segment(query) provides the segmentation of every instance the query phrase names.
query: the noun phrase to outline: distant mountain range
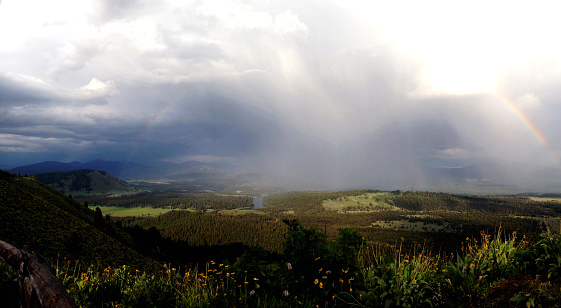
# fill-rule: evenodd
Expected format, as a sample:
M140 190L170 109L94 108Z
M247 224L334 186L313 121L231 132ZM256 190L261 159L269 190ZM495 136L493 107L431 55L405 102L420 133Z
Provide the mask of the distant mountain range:
M76 161L67 163L55 161L47 161L13 168L8 172L32 175L41 173L60 172L87 169L91 170L104 171L124 181L139 179L148 180L167 178L179 178L184 177L216 175L222 173L228 172L233 170L233 166L223 163L212 163L196 161L190 161L180 164L160 162L149 166L125 161L114 161L94 160L89 162L83 163Z

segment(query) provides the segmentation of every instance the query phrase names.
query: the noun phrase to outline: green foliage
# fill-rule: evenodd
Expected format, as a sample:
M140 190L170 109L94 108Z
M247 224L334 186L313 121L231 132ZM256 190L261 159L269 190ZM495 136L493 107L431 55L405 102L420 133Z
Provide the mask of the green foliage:
M554 285L549 281L541 281L538 279L529 282L524 291L520 292L511 298L510 301L516 304L517 307L561 307L561 303L559 301L561 298L561 287L558 285Z
M184 211L172 211L157 217L128 221L123 224L129 226L139 226L147 229L152 227L157 228L164 238L169 238L175 241L180 241L192 246L205 246L228 245L236 243L240 243L249 246L257 243L262 244L267 250L280 253L282 249L282 244L284 235L287 229L285 225L269 217L265 217L258 215L248 215L236 216L222 215L214 213L196 213Z
M92 179L89 175L91 173L95 170L84 169L79 170L59 172L51 172L36 174L35 176L39 181L48 185L64 186L68 191L64 192L67 193L70 191L91 191L92 189L91 185ZM108 174L103 171L97 171L104 175Z
M445 282L445 291L450 302L461 307L466 307L481 306L485 295L492 283L502 278L516 273L517 269L515 265L515 256L516 252L524 249L526 243L524 241L516 242L516 232L504 238L503 231L500 227L494 238L482 232L480 241L467 238L462 248L462 252L447 264L443 270L443 278Z
M176 209L193 209L198 211L231 209L240 208L250 208L253 204L253 200L251 197L242 195L220 195L212 193L190 193L164 192L157 191L153 192L145 192L132 195L113 196L109 197L105 196L95 196L81 197L80 200L100 206L113 206L130 208L133 207L146 207Z
M91 263L98 263L106 265L127 264L145 268L153 266L152 262L122 243L132 246L130 239L124 232L102 218L96 220L96 214L79 203L55 190L39 182L32 177L4 177L0 182L0 191L2 195L0 199L0 221L2 225L0 229L0 239L5 241L17 247L24 247L28 251L37 253L54 260L61 255Z
M17 279L18 275L17 271L7 264L0 259L0 298L2 302L3 307L19 307L19 291Z
M402 237L398 248L388 245L384 246L378 245L371 247L372 250L365 254L364 267L360 269L363 287L358 292L362 304L371 307L431 307L443 303L440 292L441 280L438 272L441 261L438 257L435 258L419 244L415 245L412 251L406 253L403 249L403 239Z
M143 191L135 187L108 174L107 172L87 169L80 169L71 171L40 173L35 175L36 179L65 194L71 194L75 196L90 195L109 195L134 194Z
M517 259L519 263L526 266L526 270L532 273L546 277L549 279L558 279L561 275L561 234L554 234L544 233L540 235L540 239L529 248L531 249L520 251L517 255Z
M443 210L469 212L469 211L491 213L503 215L535 216L544 215L553 216L561 214L561 209L556 202L544 202L534 201L530 198L526 197L508 196L483 196L455 195L444 193L440 193L411 191L395 194L391 200L394 205L407 210L418 211L428 211Z
M258 245L250 247L235 264L209 262L204 270L196 267L181 270L166 264L159 272L142 272L128 266L101 268L93 265L81 271L81 263L68 262L55 266L58 276L76 302L83 307L243 307L344 306L381 307L479 307L491 302L495 306L518 305L532 307L557 307L561 294L561 288L557 282L540 280L538 275L535 281L517 280L517 284L525 286L505 301L497 302L487 296L489 289L503 282L506 277L531 274L533 260L521 258L534 250L552 252L557 241L544 241L546 235L529 248L525 240L518 242L514 233L505 237L500 229L493 237L481 232L481 240L467 239L459 256L434 256L426 246L415 243L410 251L404 249L406 242L402 238L396 246L380 244L365 246L361 236L351 229L341 229L337 238L329 240L318 230L304 227L297 221L287 219L288 231L282 255L275 255ZM13 281L16 273L0 264L0 283Z
M288 296L314 303L319 303L323 305L333 305L337 298L352 290L351 284L355 281L359 249L363 246L362 236L350 229L340 229L340 237L328 243L325 234L311 228L304 228L297 220L284 220L289 228L286 238L282 255L277 258L266 253L262 247L254 246L247 251L233 267L258 281L261 292L268 292L273 297L280 301L285 300Z
M316 214L324 212L323 202L327 200L340 198L348 196L353 196L376 192L371 190L359 191L354 190L352 191L344 191L328 193L306 192L296 192L274 195L263 197L263 203L267 205L265 212L276 214L289 210L293 210L299 213L305 212L311 214Z

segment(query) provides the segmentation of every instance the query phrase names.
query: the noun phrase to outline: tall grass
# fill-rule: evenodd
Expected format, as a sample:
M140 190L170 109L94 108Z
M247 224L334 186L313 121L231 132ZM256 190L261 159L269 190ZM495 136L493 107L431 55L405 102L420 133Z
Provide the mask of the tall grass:
M359 298L357 304L372 307L430 307L440 301L440 283L433 283L438 280L438 271L441 261L440 256L433 256L423 245L415 243L411 251L407 252L403 250L404 237L398 244L392 246L381 244L370 246L363 255L361 274L363 283L362 290L358 290Z
M445 282L444 288L449 304L459 307L467 307L482 306L484 301L485 295L492 283L517 272L515 262L515 252L525 249L527 241L517 241L516 231L506 236L500 227L492 239L490 234L482 232L479 240L472 238L467 238L462 247L461 252L451 258L447 263L442 272L442 277Z
M493 283L518 271L515 262L515 253L526 249L527 241L517 241L516 232L506 236L500 227L494 236L481 232L480 239L467 238L458 253L447 255L435 255L423 245L415 243L411 251L403 251L403 237L395 246L383 245L376 245L371 247L366 251L361 272L363 280L363 290L359 291L359 298L358 303L371 307L430 307L435 306L458 307L475 307L483 305L486 293Z
M457 253L448 255L434 255L425 243L414 243L406 249L405 238L392 245L363 245L359 254L349 253L344 257L355 256L358 266L342 266L333 251L344 252L341 247L324 250L316 258L295 260L292 264L285 259L269 260L260 248L232 264L210 262L201 267L181 268L165 263L160 271L151 273L142 272L128 266L102 268L64 260L54 266L58 277L79 306L86 307L314 307L481 307L486 305L488 291L517 275L537 277L527 284L527 289L518 290L498 306L542 307L553 306L561 299L559 270L561 262L561 235L544 235L532 244L524 237L519 240L516 233L506 234L500 229L492 235L482 232L478 238L467 238ZM12 290L17 273L0 262L0 286L11 286ZM298 229L299 234L307 234L308 229ZM299 268L300 264L306 264L306 268ZM349 232L348 239L354 239Z
M115 268L108 267L100 270L92 267L82 270L79 263L68 262L63 266L57 267L57 275L79 306L86 307L206 307L211 306L242 307L266 302L266 298L260 298L259 293L254 291L259 289L258 283L243 273L231 271L229 265L209 262L204 269L192 268L176 268L164 263L163 270L150 274L136 270L126 266Z

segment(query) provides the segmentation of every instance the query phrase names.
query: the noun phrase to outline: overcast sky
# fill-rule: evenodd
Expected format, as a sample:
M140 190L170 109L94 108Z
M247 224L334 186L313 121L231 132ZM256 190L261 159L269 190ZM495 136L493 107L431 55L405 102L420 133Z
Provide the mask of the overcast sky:
M542 175L559 178L561 151L561 41L559 37L561 5L554 1L406 1L213 1L153 1L147 0L61 1L1 0L0 11L0 165L7 167L49 160L86 162L91 159L183 162L191 159L230 162L261 171L313 181L320 179L330 185L373 185L383 182L421 187L428 184L430 171L480 166L472 181L518 179L517 185L531 185L534 180L553 187Z

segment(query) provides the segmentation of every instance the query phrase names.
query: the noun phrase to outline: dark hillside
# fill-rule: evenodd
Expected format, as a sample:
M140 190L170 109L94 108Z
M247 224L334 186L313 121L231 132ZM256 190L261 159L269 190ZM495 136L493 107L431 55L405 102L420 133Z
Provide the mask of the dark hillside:
M126 182L122 181L106 172L87 169L81 169L70 171L42 173L36 174L35 177L41 182L48 185L65 194L71 194L75 196L80 195L95 195L118 194L127 194L136 193L137 189Z
M0 231L0 239L10 243L15 246L54 259L65 257L69 259L83 260L87 263L106 265L136 265L140 267L150 266L150 261L122 243L132 242L125 233L116 229L99 213L89 210L83 205L43 184L32 177L19 177L4 171L0 171Z

